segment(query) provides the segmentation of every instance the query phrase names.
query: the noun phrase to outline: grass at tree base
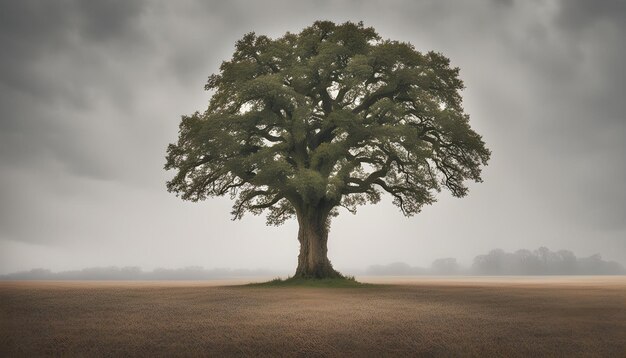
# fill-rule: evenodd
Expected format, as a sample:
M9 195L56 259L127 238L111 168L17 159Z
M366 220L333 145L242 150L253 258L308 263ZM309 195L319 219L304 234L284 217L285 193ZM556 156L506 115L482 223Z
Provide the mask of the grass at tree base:
M339 278L313 278L289 277L286 279L278 278L265 282L248 284L247 286L258 287L317 287L340 288L367 287L371 287L376 285L358 282L352 275Z

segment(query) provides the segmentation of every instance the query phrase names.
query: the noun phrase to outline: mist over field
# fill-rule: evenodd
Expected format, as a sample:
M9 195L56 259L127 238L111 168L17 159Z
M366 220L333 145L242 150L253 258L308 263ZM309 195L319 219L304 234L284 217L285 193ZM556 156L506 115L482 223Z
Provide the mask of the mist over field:
M624 266L614 261L606 261L598 254L587 257L577 257L569 250L550 251L545 246L533 251L524 250L508 253L500 249L493 250L486 254L475 257L472 266L460 265L455 258L443 258L435 260L429 267L416 267L403 262L372 265L364 269L343 270L348 275L385 276L456 275L520 275L626 275ZM138 267L113 267L96 267L57 272L42 268L0 275L0 280L210 280L249 277L260 277L269 278L290 276L294 272L262 269L240 269L218 268L208 269L198 266L173 269L158 268L148 272Z
M162 280L166 281L175 280L216 280L241 277L275 277L286 273L260 269L255 270L245 269L232 269L224 268L206 269L202 267L188 267L176 269L170 269L158 268L151 271L145 271L138 267L112 267L95 267L69 271L53 272L47 269L34 269L27 271L18 272L5 275L0 275L0 280Z
M560 250L554 253L545 247L532 251L523 249L510 253L500 249L491 250L489 253L475 257L471 266L460 265L455 258L443 258L435 260L428 268L410 266L406 263L398 262L385 265L373 265L367 268L364 274L371 275L484 275L592 275L621 275L626 274L624 266L614 261L604 261L599 253L588 257L578 257L568 250Z

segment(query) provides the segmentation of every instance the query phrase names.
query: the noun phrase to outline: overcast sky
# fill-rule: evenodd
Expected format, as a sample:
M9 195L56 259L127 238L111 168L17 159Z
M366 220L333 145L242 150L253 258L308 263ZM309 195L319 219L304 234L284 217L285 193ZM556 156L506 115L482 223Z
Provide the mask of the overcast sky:
M333 221L329 237L329 257L339 271L398 261L425 267L438 257L455 257L467 265L474 256L498 247L509 251L525 248L571 249L580 257L600 252L604 258L626 263L626 69L626 1L611 1L325 1L21 1L0 1L0 274L37 267L62 270L94 266L184 267L191 266L295 270L298 255L297 226L294 220L280 227L266 227L264 217L247 215L241 221L231 222L229 198L219 198L200 203L184 202L165 190L165 182L174 174L163 170L166 145L176 140L180 116L205 109L211 94L202 90L208 76L233 54L234 42L250 31L278 38L287 31L296 32L318 20L361 21L375 28L383 38L412 42L419 51L437 50L451 59L465 81L464 104L472 125L494 153L480 184L471 185L469 196L458 200L442 192L438 201L413 218L404 218L388 197L378 205L361 207L356 217L345 211Z

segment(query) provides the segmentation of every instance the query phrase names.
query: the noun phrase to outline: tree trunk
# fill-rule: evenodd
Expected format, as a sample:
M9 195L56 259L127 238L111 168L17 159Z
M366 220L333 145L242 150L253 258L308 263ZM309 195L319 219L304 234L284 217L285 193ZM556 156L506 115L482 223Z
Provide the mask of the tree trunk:
M298 266L294 277L302 278L339 278L343 277L340 273L334 270L327 256L328 220L328 213L315 207L308 210L299 212L297 216L299 225L298 239L300 243L300 252L298 258Z

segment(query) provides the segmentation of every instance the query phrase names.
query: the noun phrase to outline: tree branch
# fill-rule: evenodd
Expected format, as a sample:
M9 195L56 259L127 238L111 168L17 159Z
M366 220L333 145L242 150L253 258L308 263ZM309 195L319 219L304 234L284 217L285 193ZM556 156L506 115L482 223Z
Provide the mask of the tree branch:
M263 209L268 208L272 206L278 202L280 200L284 198L285 197L281 194L277 194L275 197L268 202L249 206L250 209Z
M398 90L398 86L391 88L386 87L378 90L366 98L356 107L352 111L352 113L357 114L369 108L375 103L381 99L386 98L391 98Z
M365 179L356 178L348 177L345 182L358 184L358 186L352 186L346 185L342 191L342 193L346 194L361 193L367 192L370 188L371 184L377 179L382 178L386 176L389 170L392 160L388 159L381 169L373 172Z

